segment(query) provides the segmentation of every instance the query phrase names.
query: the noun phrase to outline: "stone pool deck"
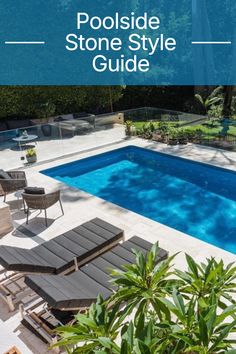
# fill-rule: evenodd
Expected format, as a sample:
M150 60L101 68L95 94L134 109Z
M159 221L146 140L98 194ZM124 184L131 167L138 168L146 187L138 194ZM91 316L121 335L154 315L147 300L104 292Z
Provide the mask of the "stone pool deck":
M45 227L43 216L35 212L31 214L29 225L25 225L25 213L19 209L14 195L9 196L8 201L11 208L14 225L14 231L0 239L0 244L30 248L54 237L96 216L104 219L125 230L126 240L134 234L153 242L159 241L161 247L172 253L181 252L176 258L175 262L176 266L181 268L185 267L184 252L188 253L198 261L202 261L207 257L213 256L218 259L222 258L226 263L236 261L236 256L204 242L130 211L76 189L72 188L39 173L40 170L101 153L113 149L130 145L134 145L169 154L230 169L236 171L236 153L219 150L190 144L182 146L171 146L135 138L128 140L116 139L116 143L85 152L76 153L70 156L47 162L26 169L27 177L30 185L44 186L48 190L61 189L63 205L65 210L65 215L61 216L60 208L56 205L48 210L49 226ZM42 354L51 353L43 343L20 324L19 312L9 313L5 304L0 299L0 331L1 335L0 346L0 353L4 352L9 347L15 345L24 353Z
M35 142L29 143L20 150L18 145L10 139L4 143L0 141L0 152L1 168L6 169L23 168L26 160L22 161L21 158L25 157L27 148L31 148L32 147L36 149L37 153L38 162L42 163L43 161L51 159L56 159L62 156L67 156L71 154L89 149L93 149L97 147L113 143L116 141L121 141L124 137L124 126L120 124L116 124L112 125L106 125L86 134L74 135L69 135L61 139L58 137L38 138Z

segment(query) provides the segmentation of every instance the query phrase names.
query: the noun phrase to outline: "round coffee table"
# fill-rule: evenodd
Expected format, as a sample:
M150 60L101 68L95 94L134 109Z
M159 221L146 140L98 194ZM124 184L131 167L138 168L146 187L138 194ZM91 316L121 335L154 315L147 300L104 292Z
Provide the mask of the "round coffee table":
M39 136L35 135L31 134L33 135L22 136L15 138L11 139L14 141L18 143L20 150L22 150L22 145L24 145L30 142L31 142L35 141L38 137Z

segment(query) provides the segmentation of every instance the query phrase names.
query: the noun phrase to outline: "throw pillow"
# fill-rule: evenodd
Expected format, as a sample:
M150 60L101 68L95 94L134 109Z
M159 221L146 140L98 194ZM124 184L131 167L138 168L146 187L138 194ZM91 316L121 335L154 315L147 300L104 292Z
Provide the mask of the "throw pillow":
M25 187L24 192L28 194L32 194L41 195L45 194L45 189L40 187Z

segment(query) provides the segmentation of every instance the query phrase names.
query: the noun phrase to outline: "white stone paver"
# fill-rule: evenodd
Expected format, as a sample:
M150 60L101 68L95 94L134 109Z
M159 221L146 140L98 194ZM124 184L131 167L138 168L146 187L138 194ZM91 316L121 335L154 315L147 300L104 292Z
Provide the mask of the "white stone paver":
M36 212L31 215L29 224L27 228L37 235L33 237L27 237L20 232L20 225L26 227L25 223L25 216L23 212L18 210L14 195L9 196L8 202L11 206L12 213L14 221L15 230L1 239L0 244L11 245L15 245L21 247L30 248L40 243L50 239L96 216L104 219L125 230L126 239L135 234L152 242L159 241L161 247L166 249L172 254L178 252L182 252L176 258L175 263L177 267L185 267L184 257L183 252L189 253L198 261L203 261L206 257L213 256L219 259L223 258L226 263L236 260L236 256L230 253L225 251L159 223L96 197L76 189L67 186L53 179L39 173L40 170L83 158L127 145L134 145L207 163L234 170L236 171L236 153L223 151L190 144L183 146L177 146L171 147L163 144L146 141L139 139L130 139L105 147L101 147L92 151L82 152L56 160L47 162L41 165L36 165L26 170L28 180L30 185L44 186L48 190L61 188L63 205L65 210L65 216L61 216L60 208L56 205L50 209L48 215L50 220L48 229L44 226L43 216L35 218ZM48 352L46 346L27 330L23 326L19 326L19 315L10 316L6 316L6 310L0 310L0 337L1 335L1 327L4 326L4 330L8 335L8 339L12 337L12 344L18 343L19 349L22 348L22 353L44 354ZM118 133L114 141L121 141L121 134L117 131ZM0 308L3 308L4 304L0 303ZM28 348L26 352L24 345ZM50 149L50 142L47 147ZM109 130L106 134L110 134Z
M18 338L17 333L13 333L11 326L8 324L3 323L5 322L0 322L0 353L4 353L12 347L15 346L21 349L22 354L30 354L32 353L30 349ZM16 322L15 317L14 319L15 321L13 322ZM10 332L10 336L9 334Z
M116 123L113 127L107 126L106 128L96 131L90 132L89 134L70 136L72 135L67 136L62 139L58 138L50 138L38 139L35 148L37 152L37 157L39 162L42 162L46 160L60 158L58 157L69 155L76 152L101 146L105 144L114 143L114 141L119 141L124 138L124 126ZM1 168L6 169L14 169L19 167L23 167L25 161L21 161L21 157L25 157L26 153L24 149L21 152L14 144L9 146L9 143L2 143L0 139L0 150ZM34 143L30 143L26 146L34 147Z

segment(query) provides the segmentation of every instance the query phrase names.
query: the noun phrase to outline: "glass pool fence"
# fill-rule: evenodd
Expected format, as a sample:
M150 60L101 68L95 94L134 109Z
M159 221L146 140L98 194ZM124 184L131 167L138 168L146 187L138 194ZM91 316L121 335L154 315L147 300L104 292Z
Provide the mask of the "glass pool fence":
M226 119L222 120L216 119L208 119L204 116L193 114L149 107L143 107L135 109L105 114L99 115L89 115L85 117L81 117L78 115L70 115L51 118L48 121L41 124L37 124L37 120L32 120L33 125L9 130L0 131L0 152L1 168L8 169L21 167L28 164L27 156L36 152L37 162L41 162L57 158L120 141L125 138L125 131L124 122L130 119L139 130L144 124L147 128L151 122L158 130L158 124L169 126L171 125L171 130L175 129L184 131L191 130L200 132L197 143L216 147L236 151L236 121ZM17 124L22 121L14 121Z

